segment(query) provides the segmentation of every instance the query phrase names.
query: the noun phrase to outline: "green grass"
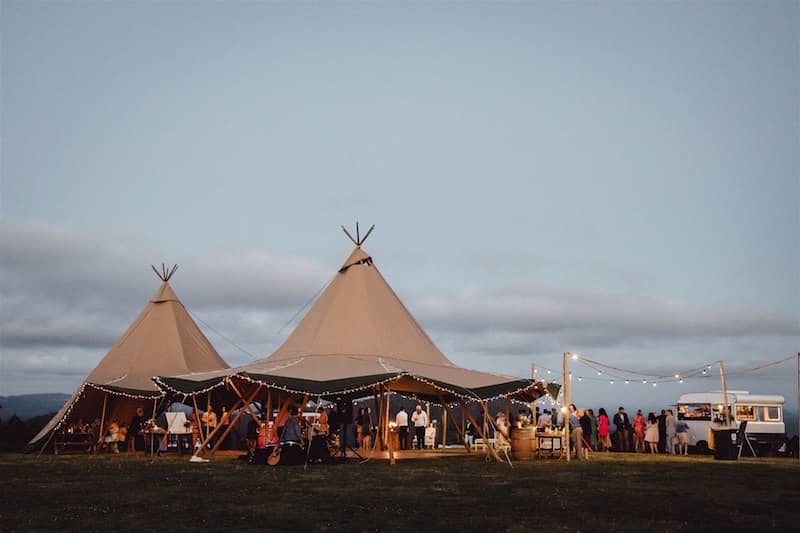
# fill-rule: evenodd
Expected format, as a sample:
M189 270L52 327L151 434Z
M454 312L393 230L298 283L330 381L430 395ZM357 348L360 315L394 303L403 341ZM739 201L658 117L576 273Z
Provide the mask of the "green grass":
M515 463L515 467L485 462L481 456L402 461L392 467L384 461L326 466L294 467L250 466L225 457L206 464L189 464L186 458L156 458L113 456L32 456L0 454L0 531L196 531L200 529L250 531L443 531L455 533L474 531L688 531L796 529L800 513L800 467L795 459L753 459L722 463L706 457L652 457L627 454L594 454L591 461L566 464L555 460Z

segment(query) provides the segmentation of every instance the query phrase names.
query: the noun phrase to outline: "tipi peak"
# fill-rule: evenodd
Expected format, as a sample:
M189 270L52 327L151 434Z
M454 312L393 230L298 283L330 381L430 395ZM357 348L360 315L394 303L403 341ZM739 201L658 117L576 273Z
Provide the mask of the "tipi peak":
M356 246L358 249L364 243L374 229L375 225L373 224L362 239L360 235L359 224L356 220L356 237L354 238L350 232L346 229L344 225L341 226L342 229L347 236Z

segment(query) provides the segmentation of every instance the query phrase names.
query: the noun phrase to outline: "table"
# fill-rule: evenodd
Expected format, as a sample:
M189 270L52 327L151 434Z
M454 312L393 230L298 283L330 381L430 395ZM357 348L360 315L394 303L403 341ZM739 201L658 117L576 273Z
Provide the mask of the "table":
M542 451L552 454L558 453L560 456L563 446L563 435L560 433L539 433L536 435L537 443L537 458L541 458Z

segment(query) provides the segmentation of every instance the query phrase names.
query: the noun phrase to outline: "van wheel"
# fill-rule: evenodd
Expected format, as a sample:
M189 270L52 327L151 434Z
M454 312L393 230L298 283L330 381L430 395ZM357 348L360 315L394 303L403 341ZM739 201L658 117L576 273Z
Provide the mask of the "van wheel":
M695 452L698 454L703 455L707 455L709 452L708 443L705 441L698 441L696 444L695 448Z

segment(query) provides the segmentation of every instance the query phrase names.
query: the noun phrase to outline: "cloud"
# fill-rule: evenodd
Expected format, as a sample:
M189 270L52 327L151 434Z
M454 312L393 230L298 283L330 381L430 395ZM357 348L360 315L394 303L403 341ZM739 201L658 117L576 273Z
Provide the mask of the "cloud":
M542 336L556 341L562 346L574 345L603 347L645 339L651 341L698 338L743 337L800 337L800 322L798 318L742 304L722 309L696 306L683 302L661 300L647 295L608 293L591 289L507 288L474 289L451 294L417 296L409 303L420 320L435 330L463 335L503 339L497 346L501 349L518 345L531 335Z
M484 286L420 292L413 289L399 292L413 314L450 358L464 366L525 374L531 358L538 354L556 355L562 351L583 351L637 367L669 365L705 358L711 350L746 360L750 353L758 360L783 355L784 348L800 342L799 318L740 302L726 307L701 306L660 298L630 287L616 291L602 289L535 287L524 275L516 279L509 270L503 278L503 287ZM4 389L13 375L15 387L42 382L41 374L62 375L69 384L88 372L137 315L159 284L148 266L166 256L159 245L126 235L93 235L46 225L5 221L0 227L0 295L4 304L0 316L0 359ZM175 290L222 356L235 366L274 351L301 318L311 297L333 276L338 265L321 265L312 258L288 256L244 248L175 257L181 266L172 281ZM758 354L765 347L772 351Z

